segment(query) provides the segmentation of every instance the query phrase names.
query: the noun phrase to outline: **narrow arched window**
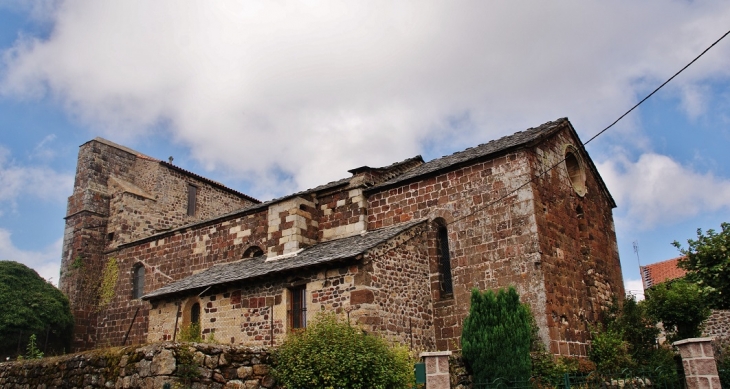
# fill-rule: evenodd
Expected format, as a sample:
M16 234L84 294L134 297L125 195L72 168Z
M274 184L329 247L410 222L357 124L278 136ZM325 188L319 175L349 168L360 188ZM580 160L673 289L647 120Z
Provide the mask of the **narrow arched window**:
M143 296L144 292L144 288L145 268L144 266L140 264L135 267L133 271L133 298L137 299Z
M192 305L190 313L190 320L191 324L199 324L200 322L200 304L197 302Z
M441 297L449 297L453 294L453 290L450 255L448 239L448 230L443 220L437 220L435 224L437 229L437 247L439 271L440 281Z

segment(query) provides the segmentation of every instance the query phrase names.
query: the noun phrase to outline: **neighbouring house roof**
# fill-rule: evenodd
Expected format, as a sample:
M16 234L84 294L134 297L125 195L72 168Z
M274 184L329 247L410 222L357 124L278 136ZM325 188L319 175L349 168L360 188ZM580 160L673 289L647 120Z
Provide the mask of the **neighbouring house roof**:
M686 270L678 267L678 262L682 257L678 257L672 259L640 267L643 284L644 288L646 289L658 284L671 280L683 277L687 274Z
M193 290L197 290L212 286L256 278L282 272L301 269L356 257L377 246L395 237L401 233L427 220L422 219L414 221L367 232L362 234L317 244L303 250L295 255L285 255L277 260L269 260L264 256L212 266L208 269L167 285L143 296L142 299L148 300L164 296Z

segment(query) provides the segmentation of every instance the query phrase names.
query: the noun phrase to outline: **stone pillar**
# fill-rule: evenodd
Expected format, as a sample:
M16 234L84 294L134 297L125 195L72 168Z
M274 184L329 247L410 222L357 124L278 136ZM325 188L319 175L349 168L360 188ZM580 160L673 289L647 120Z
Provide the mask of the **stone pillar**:
M687 389L721 389L716 363L714 357L714 353L711 342L713 338L689 338L672 343L679 349L685 374Z
M426 389L450 389L449 358L451 351L438 351L436 352L423 352L419 355L424 361L426 368Z

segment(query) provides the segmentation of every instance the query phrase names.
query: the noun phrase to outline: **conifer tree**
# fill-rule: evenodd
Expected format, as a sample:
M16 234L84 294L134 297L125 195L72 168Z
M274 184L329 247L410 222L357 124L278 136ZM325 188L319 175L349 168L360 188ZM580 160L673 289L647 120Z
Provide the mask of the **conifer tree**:
M531 313L528 305L520 303L519 296L514 288L510 287L507 291L500 289L496 294L490 290L483 293L476 289L472 289L470 312L464 322L462 337L462 355L472 371L475 383L490 383L499 378L514 382L529 380L531 369L530 349L532 328L531 329Z

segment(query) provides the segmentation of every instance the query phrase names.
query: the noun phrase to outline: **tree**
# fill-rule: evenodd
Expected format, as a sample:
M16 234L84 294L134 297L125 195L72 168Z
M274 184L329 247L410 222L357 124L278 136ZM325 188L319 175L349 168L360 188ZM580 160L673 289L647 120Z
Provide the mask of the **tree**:
M314 321L309 323L305 330L290 333L283 344L275 352L275 364L274 373L280 383L289 388L340 388L363 389L409 389L414 385L413 363L406 349L389 347L385 340L377 336L366 334L360 329L340 320L333 313L320 313Z
M476 289L472 289L470 311L464 322L462 337L462 355L474 374L474 383L490 383L499 378L517 382L529 380L531 369L530 349L532 336L532 316L528 305L520 303L519 296L514 288L510 287L507 291L500 289L497 294L490 290L482 293Z
M624 299L623 304L619 305L616 301L612 304L611 311L606 322L607 329L622 334L622 339L627 342L629 354L633 360L640 364L650 360L655 350L656 340L660 332L657 326L657 320L651 318L647 310L646 302L637 302L633 295L629 295Z
M701 326L710 314L710 310L707 306L706 301L698 285L682 278L652 286L646 292L646 299L647 310L656 320L661 321L667 334L667 339L672 342L683 339L701 336Z
M55 345L59 351L68 346L72 333L74 320L70 309L69 302L62 292L39 276L35 271L22 264L11 261L0 261L0 304L3 308L0 312L0 354L9 356L17 354L19 342L25 344L32 335L47 340L49 334L53 335Z
M721 223L722 232L718 233L712 229L703 234L701 229L697 229L697 240L688 239L688 248L684 249L678 241L672 243L685 257L679 260L679 267L688 270L687 279L697 284L705 296L710 307L716 309L730 309L730 223Z

